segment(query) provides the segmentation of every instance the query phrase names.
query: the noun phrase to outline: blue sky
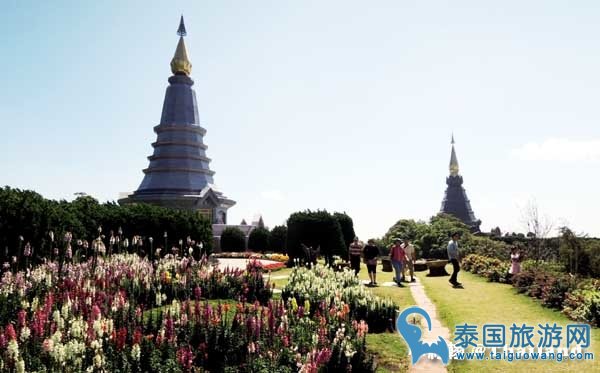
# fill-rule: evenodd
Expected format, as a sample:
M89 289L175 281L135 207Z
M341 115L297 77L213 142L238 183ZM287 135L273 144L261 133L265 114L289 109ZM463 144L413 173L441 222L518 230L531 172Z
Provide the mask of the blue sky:
M523 230L522 208L534 197L541 211L558 224L568 223L573 229L598 236L600 141L600 3L592 1L567 2L557 1L251 1L135 1L36 2L3 0L0 13L0 184L35 190L48 197L72 199L75 192L85 192L101 200L117 200L119 193L137 189L155 136L151 128L159 122L180 13L184 13L188 34L186 41L192 65L201 121L208 131L205 140L218 187L239 203L229 211L233 223L261 212L268 225L281 224L294 210L323 208L349 212L362 239L383 234L399 218L426 219L438 211L444 192L450 152L449 139L454 131L461 170L472 206L484 229Z

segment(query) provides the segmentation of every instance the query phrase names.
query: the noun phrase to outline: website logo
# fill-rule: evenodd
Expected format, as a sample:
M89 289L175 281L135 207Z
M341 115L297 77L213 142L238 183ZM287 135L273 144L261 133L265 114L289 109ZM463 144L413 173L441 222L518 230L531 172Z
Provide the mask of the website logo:
M412 314L417 314L423 316L427 322L428 330L432 330L431 318L425 310L415 305L404 310L399 316L396 321L396 326L397 330L402 336L404 338L410 349L412 358L412 363L415 364L423 354L435 354L439 356L444 364L448 364L450 355L447 342L440 336L439 336L437 341L430 344L421 341L422 331L420 327L407 322L407 317Z

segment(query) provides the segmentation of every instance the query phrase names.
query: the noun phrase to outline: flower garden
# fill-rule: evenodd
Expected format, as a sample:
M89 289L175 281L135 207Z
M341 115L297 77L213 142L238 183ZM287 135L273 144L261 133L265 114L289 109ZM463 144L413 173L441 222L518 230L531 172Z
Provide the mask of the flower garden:
M392 329L396 308L391 301L376 297L364 289L350 272L335 272L325 267L294 269L280 299L273 299L273 285L263 279L263 267L251 261L245 271L211 266L205 256L201 260L171 255L152 261L134 254L116 254L61 266L54 260L24 271L5 269L0 286L0 372L113 372L266 371L270 372L371 371L375 369L374 358L366 351L366 333Z

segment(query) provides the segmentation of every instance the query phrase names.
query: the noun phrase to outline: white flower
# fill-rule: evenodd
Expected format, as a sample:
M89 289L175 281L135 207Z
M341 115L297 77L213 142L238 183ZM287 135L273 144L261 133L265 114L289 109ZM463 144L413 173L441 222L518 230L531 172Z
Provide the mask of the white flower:
M17 362L16 366L17 370L17 373L26 373L25 367L25 363L23 359L21 359Z
M9 358L16 361L19 355L19 348L17 343L16 340L12 340L8 342L7 350Z
M23 342L24 342L30 337L31 333L30 329L26 326L24 326L21 331L20 339L22 343Z
M140 359L141 354L141 350L139 344L138 345L137 343L132 346L131 355L134 360L139 361Z

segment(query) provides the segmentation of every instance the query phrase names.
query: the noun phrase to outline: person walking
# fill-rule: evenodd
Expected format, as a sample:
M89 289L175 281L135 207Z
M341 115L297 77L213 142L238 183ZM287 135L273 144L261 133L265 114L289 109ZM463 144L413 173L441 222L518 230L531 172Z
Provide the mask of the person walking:
M351 267L355 272L355 275L358 275L360 268L361 256L363 249L363 245L356 236L353 241L349 247L349 259Z
M463 285L457 280L457 276L460 270L459 259L459 254L458 241L460 238L460 233L456 232L452 234L452 238L449 242L447 247L447 251L449 260L453 267L453 272L449 280L453 287L459 287Z
M376 277L376 268L379 254L379 248L375 245L375 241L373 239L369 239L366 246L364 248L364 258L366 263L369 276L370 282L369 286L377 286Z
M406 255L404 250L401 244L401 239L395 239L392 247L390 251L390 257L392 265L394 269L395 275L394 281L396 282L399 287L403 287L402 282L402 273L403 265L406 260Z
M405 282L405 274L407 270L410 274L411 278L411 282L415 282L414 273L414 261L416 260L415 247L411 244L409 239L405 239L403 247L406 257L406 262L403 268L402 278Z

